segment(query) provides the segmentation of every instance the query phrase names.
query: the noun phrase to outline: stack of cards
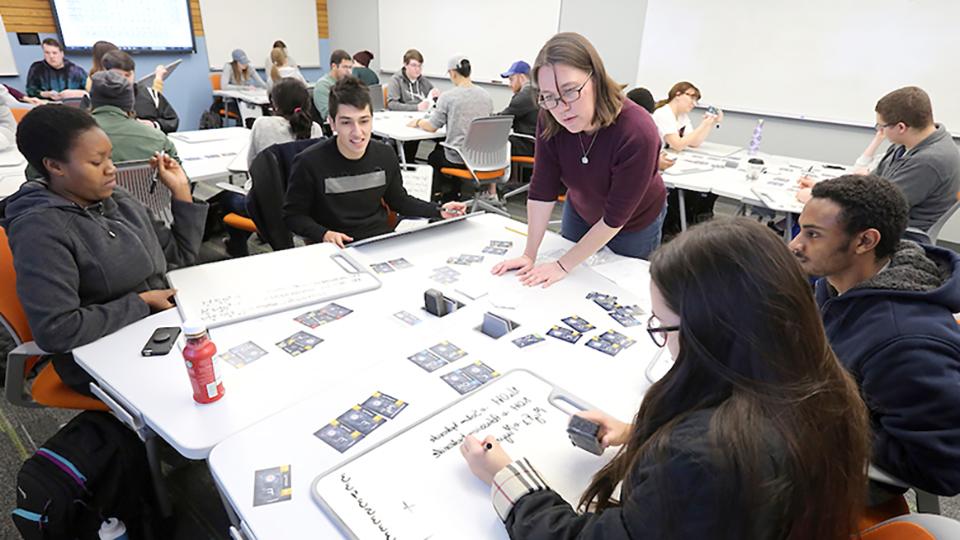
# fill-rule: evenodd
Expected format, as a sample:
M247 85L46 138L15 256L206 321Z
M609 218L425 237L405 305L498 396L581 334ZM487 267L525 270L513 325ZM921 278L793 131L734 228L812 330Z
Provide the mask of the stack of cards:
M587 299L592 300L603 309L607 311L613 310L617 304L617 297L598 292L591 292L586 297Z
M393 272L396 270L400 270L412 267L413 265L404 258L398 258L386 262L376 263L370 265L373 270L379 274L383 274Z
M408 359L428 372L432 372L447 364L466 356L466 352L448 341L444 341L408 357Z
M431 274L430 279L442 284L449 284L457 281L459 277L459 272L447 266L434 269L432 276Z
M422 321L419 318L410 313L406 311L400 311L393 314L394 317L403 322L411 326L418 324Z
M294 318L294 320L312 329L314 329L329 322L340 319L353 312L350 309L335 303L331 303L319 309L303 313Z
M529 334L513 340L512 339L512 343L519 348L524 348L544 341L544 338L537 334Z
M300 331L281 341L276 343L276 345L292 356L297 356L311 350L324 340L306 332Z
M608 312L610 316L624 327L630 327L644 324L642 317L644 311L636 305L624 306L616 304L613 309Z
M388 419L393 419L406 407L408 403L379 392L375 392L360 405L355 405L315 433L316 436L341 453L352 447L360 440L374 431Z
M237 368L241 368L255 361L261 357L267 355L266 351L250 340L232 348L227 352L222 353L218 355L221 360L226 362Z
M512 247L513 243L512 241L500 241L492 240L489 245L483 248L482 252L495 255L502 255L506 254L509 248Z
M611 356L615 356L621 351L633 345L636 341L627 336L613 330L609 330L601 335L592 338L586 342L586 346L605 353Z
M483 256L467 254L462 254L458 257L451 257L447 259L447 264L453 264L464 265L468 266L474 263L482 262L484 258Z
M595 326L579 316L574 315L561 319L563 323L575 330L582 333L586 333L595 328Z
M501 374L480 361L477 361L464 368L456 370L441 376L441 379L461 394L465 394L478 388Z
M577 343L583 334L577 331L555 325L551 329L547 331L547 335L572 344Z
M253 506L259 506L283 501L290 500L292 495L291 470L290 464L281 466L255 471L254 496Z

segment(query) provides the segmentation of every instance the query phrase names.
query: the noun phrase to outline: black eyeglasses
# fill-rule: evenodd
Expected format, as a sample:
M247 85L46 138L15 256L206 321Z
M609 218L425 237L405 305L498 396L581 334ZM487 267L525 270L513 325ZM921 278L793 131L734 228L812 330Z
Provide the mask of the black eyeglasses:
M557 107L562 102L568 105L578 100L581 96L582 90L591 79L593 73L592 70L586 79L578 88L565 91L561 93L560 97L545 97L542 95L538 96L538 106L547 110L551 110Z
M652 341L660 348L664 347L667 343L667 334L671 332L679 331L681 326L662 326L660 320L655 315L651 315L647 324L647 331Z
M897 124L895 123L887 123L883 124L877 123L873 126L876 131L879 131L888 127L894 126Z

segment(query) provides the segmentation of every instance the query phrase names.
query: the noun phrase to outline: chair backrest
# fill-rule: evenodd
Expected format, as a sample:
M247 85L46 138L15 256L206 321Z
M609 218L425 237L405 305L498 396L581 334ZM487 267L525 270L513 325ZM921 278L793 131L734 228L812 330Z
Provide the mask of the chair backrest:
M252 182L252 187L247 198L247 211L256 225L259 234L275 251L294 247L293 237L283 220L282 211L284 197L293 161L298 153L319 142L321 139L307 139L272 145L256 155L250 167L249 172Z
M510 167L510 150L509 135L511 131L513 120L513 116L492 116L476 118L471 122L463 146L459 149L468 167L476 171L490 171Z
M32 335L23 309L16 291L16 274L13 262L13 256L8 244L7 236L4 229L0 227L0 321L7 330L17 345L32 340Z
M146 160L137 160L117 163L117 184L127 190L148 209L153 218L169 225L173 222L171 206L172 194L166 186L155 178L155 171Z
M30 108L16 107L11 107L10 109L13 116L16 122L19 123L27 113L31 110Z
M213 90L222 90L222 83L221 78L222 74L218 72L209 74L211 85Z
M887 520L862 532L861 540L960 540L960 522L950 518L934 514L918 513L911 513Z
M940 232L943 227L957 211L960 207L960 191L957 194L957 200L952 207L937 220L930 228L927 232L931 244L936 244Z
M379 84L369 85L367 90L370 92L372 112L382 111L385 109L384 88L383 86Z

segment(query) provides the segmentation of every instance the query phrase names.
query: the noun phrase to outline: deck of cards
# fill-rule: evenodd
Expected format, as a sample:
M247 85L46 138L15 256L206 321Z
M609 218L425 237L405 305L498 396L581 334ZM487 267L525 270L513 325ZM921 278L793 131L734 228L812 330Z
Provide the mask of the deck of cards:
M442 284L449 284L458 281L460 273L457 271L447 266L443 266L433 270L433 274L429 278L432 280Z
M428 372L432 372L465 356L467 352L448 341L443 341L429 348L418 352L408 357L409 360L423 369Z
M478 255L462 254L457 257L451 257L446 260L447 264L455 264L467 266L474 263L482 262L485 257Z
M483 253L495 255L503 255L507 253L508 249L512 247L513 243L512 241L503 241L491 240L489 245L483 248L482 251Z
M611 356L615 356L620 352L636 343L634 339L613 330L609 330L599 336L595 336L586 342L586 346L602 352Z
M336 303L331 303L321 308L303 313L294 318L294 320L312 329L328 323L342 318L352 313L352 310Z
M474 390L500 375L500 374L479 360L465 367L448 373L441 376L441 379L461 394L465 394Z
M414 266L404 258L399 258L383 262L371 264L370 266L376 273L381 274L390 273L399 270L410 268Z
M372 432L389 419L394 419L408 404L378 391L374 393L361 404L356 404L313 434L342 454Z

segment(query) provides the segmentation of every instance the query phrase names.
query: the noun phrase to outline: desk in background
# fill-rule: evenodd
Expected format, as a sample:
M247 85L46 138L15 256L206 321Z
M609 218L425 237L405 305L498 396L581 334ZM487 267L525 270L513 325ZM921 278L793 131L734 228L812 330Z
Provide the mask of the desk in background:
M380 111L374 113L373 127L372 131L374 135L394 141L397 147L401 163L407 163L403 147L403 142L439 139L444 139L446 135L445 127L433 133L424 130L407 126L410 121L419 118L425 118L425 112L389 111ZM411 163L415 157L411 156Z
M223 98L225 103L232 101L236 103L241 117L241 124L245 127L247 118L255 119L262 116L262 107L270 104L270 99L267 90L260 88L251 87L241 90L229 89L213 90L213 96Z
M195 184L194 196L203 200L209 199L221 190L215 184L221 181L230 182L235 171L230 168L241 162L246 166L246 153L249 146L251 131L241 127L230 127L217 129L177 132L167 135L175 145L184 170L191 182Z

